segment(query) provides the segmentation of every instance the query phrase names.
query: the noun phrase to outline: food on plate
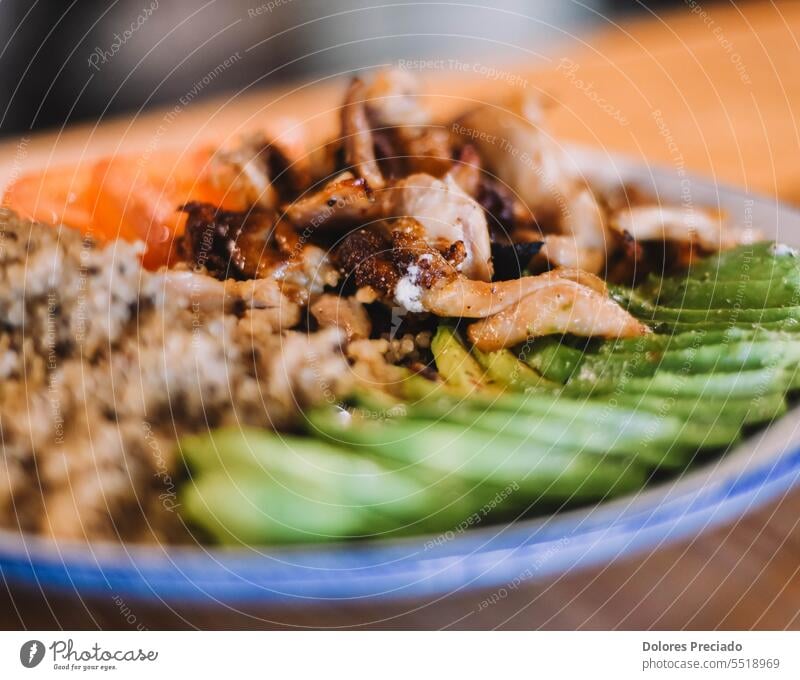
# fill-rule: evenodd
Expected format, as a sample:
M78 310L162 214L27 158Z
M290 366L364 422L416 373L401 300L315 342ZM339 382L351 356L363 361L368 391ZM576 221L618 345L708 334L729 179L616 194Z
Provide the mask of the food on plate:
M573 167L533 98L481 105L448 120L436 120L423 106L410 73L386 70L354 79L343 94L339 138L315 141L297 125L254 134L223 148L153 153L144 164L125 156L23 176L6 189L0 219L0 422L4 442L0 470L0 525L58 539L279 544L448 531L473 516L485 521L546 512L636 491L733 445L745 432L782 414L799 379L800 263L794 250L736 231L719 212L659 204L629 187L595 187Z

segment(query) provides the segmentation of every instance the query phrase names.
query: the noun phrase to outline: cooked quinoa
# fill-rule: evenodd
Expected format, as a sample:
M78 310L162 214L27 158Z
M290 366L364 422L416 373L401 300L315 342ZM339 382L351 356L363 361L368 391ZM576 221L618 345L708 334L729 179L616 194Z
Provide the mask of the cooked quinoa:
M345 389L351 373L340 347L344 334L335 327L315 333L280 332L281 319L299 320L299 310L271 281L266 304L209 305L185 296L166 294L165 276L141 268L138 247L118 240L102 247L73 230L23 222L7 211L1 211L0 218L0 430L3 463L0 467L0 526L78 540L116 539L156 541L180 536L183 530L176 510L175 486L183 473L175 451L176 436L229 423L255 424L276 427L290 426L301 406L327 399ZM204 284L223 285L201 274L193 274L201 297ZM263 291L242 299L251 301L264 298Z

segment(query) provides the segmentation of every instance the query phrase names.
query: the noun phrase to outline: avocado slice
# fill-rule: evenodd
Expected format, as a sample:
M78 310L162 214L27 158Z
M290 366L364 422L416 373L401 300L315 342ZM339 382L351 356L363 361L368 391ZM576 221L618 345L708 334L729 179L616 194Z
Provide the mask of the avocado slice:
M606 341L597 350L597 354L603 354L608 355L620 352L629 353L638 353L644 351L663 351L696 348L706 345L723 345L740 341L763 341L767 342L784 340L797 341L797 336L793 333L771 330L759 327L743 328L736 327L710 330L704 329L698 329L692 324L692 329L681 332L645 335L637 338L613 340Z
M663 279L646 283L643 288L637 289L639 293L651 298L654 304L663 306L696 309L723 308L727 307L756 308L794 306L800 305L800 271L786 275L764 280L743 279L738 281L727 281L683 279Z
M435 361L437 370L440 375L447 383L460 388L468 388L485 384L485 374L479 363L470 354L463 345L452 327L442 324L438 328L431 342L431 348Z
M244 479L268 488L281 487L313 504L333 507L346 506L362 510L376 521L382 517L386 520L410 521L428 512L442 508L464 513L459 500L464 490L440 483L436 477L421 478L389 459L380 461L319 439L281 434L254 428L222 428L206 435L183 438L181 447L197 478L202 479L212 475L223 475L235 486Z
M515 354L508 350L501 350L493 352L483 352L473 347L471 352L485 372L487 377L494 383L513 390L522 391L529 389L540 390L544 388L557 389L561 385L546 378L526 363L522 362Z
M754 397L709 400L703 397L667 397L663 396L626 393L619 393L611 395L599 395L596 400L607 399L613 401L615 405L666 415L697 423L715 422L719 420L723 420L735 426L756 424L772 420L784 414L787 409L786 399L779 393L772 393Z
M701 279L705 277L711 277L717 280L739 280L754 273L765 273L770 276L787 274L797 270L800 266L797 251L790 247L770 241L762 241L751 244L744 244L728 250L723 250L711 256L698 260L691 265L687 275L691 278Z
M767 322L754 324L740 323L731 324L719 323L709 323L657 322L651 326L658 334L669 333L680 333L693 331L698 332L721 332L735 327L774 332L793 334L800 332L800 320L789 318L781 321Z
M613 292L613 297L632 314L649 323L656 322L666 326L671 322L702 324L706 323L731 325L775 322L796 319L800 320L800 306L767 307L757 308L733 308L729 307L701 309L692 309L680 307L667 307L651 303L630 290L617 288Z
M651 377L634 377L622 383L615 378L600 379L587 375L580 376L567 386L567 393L598 393L618 391L642 394L653 394L680 397L737 398L751 397L762 394L779 394L784 395L798 386L798 374L797 370L780 367L769 367L733 373L697 374L693 375L660 372Z
M762 368L772 366L787 366L800 364L800 343L783 340L770 343L755 341L734 342L729 344L705 345L696 348L672 349L661 352L655 351L632 353L616 353L605 355L587 354L581 363L580 372L590 372L594 376L621 378L625 376L651 376L659 372L695 374L717 372L729 372Z
M523 360L535 370L549 380L562 384L568 381L583 361L584 351L565 345L560 337L548 336L536 340L522 349L521 354Z
M309 421L323 435L334 440L367 449L378 455L387 457L410 466L420 466L440 474L475 483L488 483L499 489L514 485L536 500L562 500L595 498L635 488L645 480L645 469L631 461L616 461L604 455L589 454L541 444L529 438L522 438L441 421L427 421L405 418L379 423L343 417L330 409L317 409L308 414Z

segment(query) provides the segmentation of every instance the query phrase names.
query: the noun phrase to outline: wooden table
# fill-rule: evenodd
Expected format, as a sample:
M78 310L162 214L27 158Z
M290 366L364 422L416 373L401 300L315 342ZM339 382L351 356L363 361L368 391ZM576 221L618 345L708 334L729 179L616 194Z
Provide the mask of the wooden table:
M554 103L551 114L555 131L561 137L638 157L644 162L674 165L800 205L800 136L797 123L800 111L800 3L719 5L689 3L681 12L611 27L584 40L573 39L529 68L513 70L523 79L514 86L539 91ZM480 602L489 594L453 595L434 601L402 602L379 606L341 606L299 610L168 609L129 602L100 601L0 589L0 625L7 627L186 627L353 626L427 628L730 628L800 628L800 490L727 526L672 545L603 566L520 587L497 604L480 609ZM331 130L342 83L323 83L319 88L262 92L184 108L169 126L170 141L230 135L280 115L303 112L317 131ZM6 176L49 160L71 160L115 149L141 152L142 145L154 139L165 119L163 110L131 120L108 122L97 128L85 126L31 140L10 140L0 151ZM430 73L431 103L443 113L501 88L473 75Z

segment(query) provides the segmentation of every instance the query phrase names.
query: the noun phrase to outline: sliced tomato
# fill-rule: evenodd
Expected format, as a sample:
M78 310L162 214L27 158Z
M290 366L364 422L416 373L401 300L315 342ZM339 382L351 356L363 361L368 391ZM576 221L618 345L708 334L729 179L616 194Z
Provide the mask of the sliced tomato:
M73 167L55 167L39 172L23 175L6 188L2 201L3 205L14 210L21 216L28 219L54 224L64 224L83 231L89 231L92 226L92 215L86 204L85 197L87 188L91 179L91 166Z
M179 209L183 204L193 201L205 202L232 210L245 208L241 196L213 181L210 162L214 152L212 148L204 147L179 155L172 152L156 152L145 160L128 157L121 157L101 161L95 166L90 189L91 197L90 203L96 226L111 230L109 236L144 241L146 248L143 260L146 267L156 268L168 262L175 238L183 233L186 217Z
M108 240L119 238L131 241L143 241L146 247L143 262L148 268L156 268L168 262L174 239L182 233L185 225L185 216L178 208L189 201L202 201L232 210L243 209L247 206L233 188L213 179L209 166L214 149L205 146L182 154L169 151L154 153L146 157L125 156L103 159L83 168L70 167L53 169L24 176L11 187L4 197L4 203L25 217L53 224L63 223L91 234L97 239Z

